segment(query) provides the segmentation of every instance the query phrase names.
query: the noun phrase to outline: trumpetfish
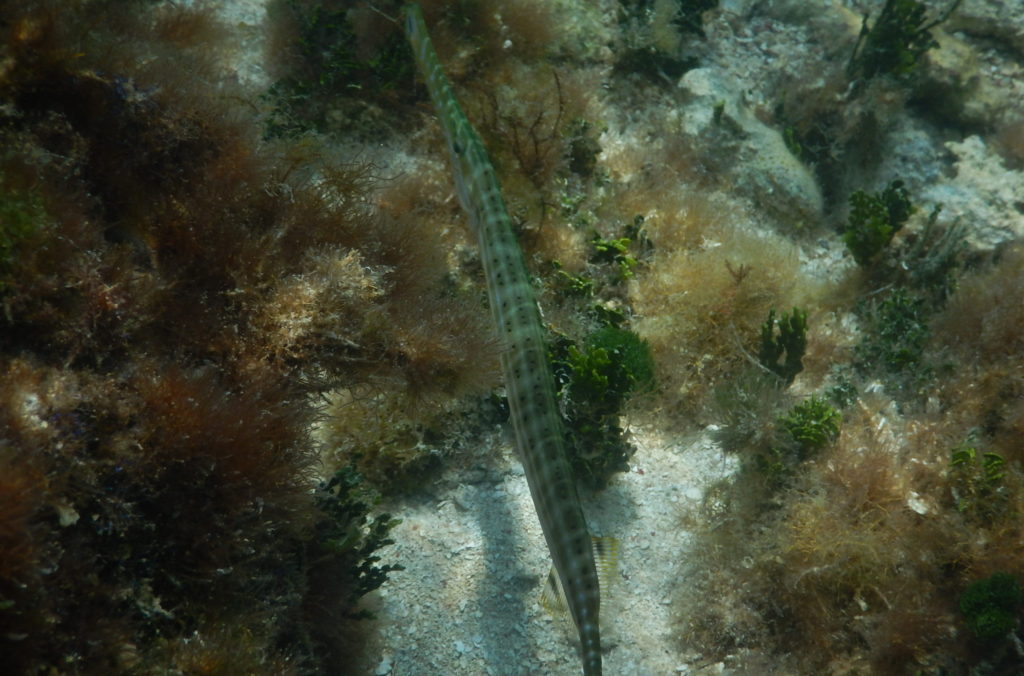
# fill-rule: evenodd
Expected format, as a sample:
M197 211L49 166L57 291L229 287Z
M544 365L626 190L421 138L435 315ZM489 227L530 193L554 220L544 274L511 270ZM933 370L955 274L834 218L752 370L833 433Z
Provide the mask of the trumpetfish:
M601 565L601 580L611 573L616 545L611 538L592 538L588 530L566 454L565 430L557 401L552 373L549 365L542 320L521 249L518 244L503 199L497 176L485 147L460 106L432 45L423 15L417 3L405 5L405 31L447 141L457 194L477 240L485 276L489 304L502 346L501 361L514 435L533 501L554 565L548 583L557 583L579 635L584 676L599 676L603 672L599 618L601 584L595 552Z

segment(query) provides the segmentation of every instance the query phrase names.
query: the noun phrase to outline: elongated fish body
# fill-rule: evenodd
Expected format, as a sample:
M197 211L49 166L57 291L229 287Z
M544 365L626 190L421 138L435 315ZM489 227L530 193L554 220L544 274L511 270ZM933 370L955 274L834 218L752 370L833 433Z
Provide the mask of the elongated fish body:
M405 29L446 137L459 198L477 239L486 277L489 304L503 347L501 358L513 428L535 507L572 617L581 640L584 675L597 676L603 672L598 621L600 601L599 582L590 535L581 509L566 454L564 431L556 399L553 378L548 363L541 318L520 247L514 235L495 173L484 145L462 111L439 62L418 5L410 4L405 8Z

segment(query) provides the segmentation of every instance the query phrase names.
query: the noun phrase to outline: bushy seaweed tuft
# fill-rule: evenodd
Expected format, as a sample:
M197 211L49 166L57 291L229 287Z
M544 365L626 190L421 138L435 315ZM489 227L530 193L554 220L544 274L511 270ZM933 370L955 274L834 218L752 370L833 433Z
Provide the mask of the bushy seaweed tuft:
M868 23L869 16L865 15L859 37L847 68L848 75L869 79L876 76L889 74L899 76L909 74L915 67L919 59L929 50L938 46L930 31L949 17L962 0L954 0L947 10L937 19L926 23L927 5L916 0L887 0L881 12L870 29Z
M1020 584L1013 575L1003 572L998 572L989 577L969 584L960 597L959 606L971 631L976 638L986 641L993 641L1003 638L1017 625L1019 608L1024 597Z
M856 191L849 197L850 209L849 221L843 234L843 239L858 265L867 265L877 257L890 242L897 231L901 229L908 219L916 211L901 180L894 180L880 193L871 196L863 191Z
M633 451L625 438L619 420L625 400L634 392L651 386L653 381L653 364L647 344L634 332L615 326L606 326L590 334L581 347L564 338L555 343L552 358L568 424L570 440L569 458L578 479L592 489L603 487L614 472L624 471L628 468L626 461Z

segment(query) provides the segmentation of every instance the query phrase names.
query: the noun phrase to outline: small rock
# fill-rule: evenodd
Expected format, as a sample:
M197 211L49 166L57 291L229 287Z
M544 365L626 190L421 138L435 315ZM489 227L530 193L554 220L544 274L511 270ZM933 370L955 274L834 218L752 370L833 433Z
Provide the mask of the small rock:
M388 676L392 670L392 661L390 655L385 655L374 671L374 676Z

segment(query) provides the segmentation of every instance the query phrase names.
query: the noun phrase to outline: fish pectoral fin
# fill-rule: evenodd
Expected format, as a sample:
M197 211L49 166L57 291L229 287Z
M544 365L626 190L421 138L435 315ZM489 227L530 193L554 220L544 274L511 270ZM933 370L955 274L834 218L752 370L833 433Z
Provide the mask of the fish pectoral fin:
M594 558L601 595L606 596L609 592L613 580L618 568L619 540L613 537L605 537L591 536ZM565 616L569 614L569 608L561 581L556 569L552 566L545 582L541 597L541 605L549 612L556 616Z
M611 585L618 568L619 542L617 538L605 536L606 537L592 536L592 544L601 595L606 596L610 591Z
M562 585L556 569L552 566L545 582L541 597L541 604L548 612L557 617L563 617L568 615L568 605Z

